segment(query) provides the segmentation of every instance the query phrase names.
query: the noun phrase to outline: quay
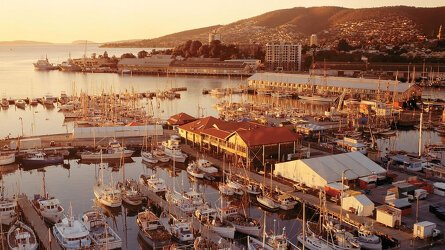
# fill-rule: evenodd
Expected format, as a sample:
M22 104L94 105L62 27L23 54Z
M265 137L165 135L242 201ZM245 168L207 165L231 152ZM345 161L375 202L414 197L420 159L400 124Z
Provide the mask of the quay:
M406 249L410 247L410 243L412 240L412 234L407 232L387 227L378 223L375 220L368 217L361 217L349 212L350 211L343 210L343 222L355 227L358 228L363 225L372 225L377 234L389 236L398 240L400 244L399 247L402 249ZM319 198L313 195L301 192L296 192L291 183L277 177L273 177L271 182L270 177L267 177L267 182L271 184L266 185L272 190L277 190L280 192L288 194L301 203L304 202L310 207L316 209L320 209L320 202ZM232 174L242 178L249 178L258 183L263 183L265 178L261 175L247 170L246 169L232 166ZM340 206L330 202L326 202L326 208L328 213L335 218L340 218ZM196 155L197 151L193 148L187 145L182 145L182 151L190 155ZM222 161L207 155L206 158L218 167L222 166Z
M229 247L234 250L242 249L223 238L214 232L210 230L210 228L203 226L199 220L193 216L191 217L182 211L176 206L170 203L163 199L155 193L145 188L139 183L139 189L144 191L145 196L147 196L149 203L153 204L160 208L164 211L167 211L175 217L178 218L191 218L191 226L195 232L200 232L200 235L206 239L207 239L218 245Z
M55 250L62 250L56 239L52 238L52 234L41 216L39 216L28 199L26 195L23 194L18 196L17 202L21 210L22 215L27 223L27 225L31 226L35 233L39 241L39 247L41 248Z

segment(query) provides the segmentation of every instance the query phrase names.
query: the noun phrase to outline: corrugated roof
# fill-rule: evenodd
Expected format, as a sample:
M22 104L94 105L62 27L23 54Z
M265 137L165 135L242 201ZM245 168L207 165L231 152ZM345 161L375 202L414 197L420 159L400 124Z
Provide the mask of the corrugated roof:
M302 74L273 73L257 73L246 79L249 81L259 81L280 82L284 83L305 84L321 86L327 86L347 88L355 89L378 90L379 88L379 81L380 83L380 90L387 90L387 86L389 91L396 91L400 93L406 92L411 86L409 83L402 83L398 81L390 80L367 79L363 78L334 77L328 76L327 77Z
M305 164L321 177L329 183L337 182L341 181L343 171L347 170L345 173L345 178L349 180L376 174L382 174L386 172L386 170L361 153L359 152L350 152L341 154L318 157L293 161L291 162L279 163L276 165L289 164L289 167L298 168L299 162Z

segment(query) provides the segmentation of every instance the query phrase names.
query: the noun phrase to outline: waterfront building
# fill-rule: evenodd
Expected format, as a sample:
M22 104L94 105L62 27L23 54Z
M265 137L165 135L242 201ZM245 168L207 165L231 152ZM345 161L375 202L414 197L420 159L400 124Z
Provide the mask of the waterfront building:
M213 154L220 155L226 154L232 161L244 164L255 162L261 162L265 159L273 159L273 162L278 162L286 159L289 154L295 153L296 148L299 144L300 137L287 128L281 127L269 127L253 122L229 122L209 116L178 127L179 134L187 143Z
M171 126L177 126L184 125L184 124L192 122L196 120L196 118L192 116L182 112L180 113L172 116L167 120L167 124Z
M274 175L283 177L298 183L302 183L309 187L316 189L322 188L331 183L341 182L343 176L346 185L351 186L357 186L360 178L377 175L382 175L386 173L386 170L376 163L364 155L359 152L350 152L341 154L318 157L307 159L303 159L274 164L275 166Z
M390 101L394 98L397 100L405 100L411 97L420 95L420 90L413 84L390 80L369 79L359 78L337 77L327 77L302 74L270 73L256 73L247 79L249 88L258 89L271 89L279 91L285 91L303 93L315 95L330 95L337 96L343 93L353 95L357 95L366 99L374 99L378 93L382 98Z
M117 66L119 72L127 71L131 71L133 73L152 73L150 74L157 73L166 74L168 71L170 65L174 60L171 55L153 55L148 57L142 58L124 58L119 61Z
M257 59L230 59L228 60L224 60L224 62L240 62L244 63L250 67L252 69L250 70L256 71L260 65L261 64L261 60Z
M265 60L266 66L269 70L280 71L301 71L302 52L302 48L301 44L287 43L282 42L278 43L266 43L266 53Z
M176 74L201 75L223 75L249 76L252 74L252 70L249 65L242 61L222 61L218 58L189 58L185 60L176 60L171 63L169 69L169 73Z
M316 34L312 34L310 37L310 44L311 48L313 46L318 46L318 38Z

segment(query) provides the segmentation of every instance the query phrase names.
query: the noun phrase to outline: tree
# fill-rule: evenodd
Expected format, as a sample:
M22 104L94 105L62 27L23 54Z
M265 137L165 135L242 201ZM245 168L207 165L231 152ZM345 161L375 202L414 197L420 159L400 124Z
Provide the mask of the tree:
M148 52L144 50L140 51L139 51L137 55L138 58L144 58L148 56Z
M340 39L337 46L337 50L340 51L344 51L346 52L351 50L351 46L349 44L346 39Z
M136 58L136 56L134 54L130 53L126 53L122 55L121 54L121 59L128 58Z
M196 57L198 53L197 53L199 49L202 45L202 43L200 41L196 40L192 42L190 46L189 51L190 56L195 57Z
M206 45L203 45L198 49L197 56L200 57L208 58L209 56L210 49L209 45L205 44Z

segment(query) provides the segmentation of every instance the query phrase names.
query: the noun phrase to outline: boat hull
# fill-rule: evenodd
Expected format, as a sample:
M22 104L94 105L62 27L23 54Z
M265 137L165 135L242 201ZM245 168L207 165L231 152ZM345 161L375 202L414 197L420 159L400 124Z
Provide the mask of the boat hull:
M15 154L12 154L8 155L0 156L0 166L5 165L11 164L15 162Z
M213 231L219 235L225 238L234 239L235 234L235 230L236 231L234 227L227 227L211 226L211 230Z
M27 159L22 159L22 165L29 166L39 166L52 165L63 164L64 160L63 156L57 156L53 157L41 160Z

